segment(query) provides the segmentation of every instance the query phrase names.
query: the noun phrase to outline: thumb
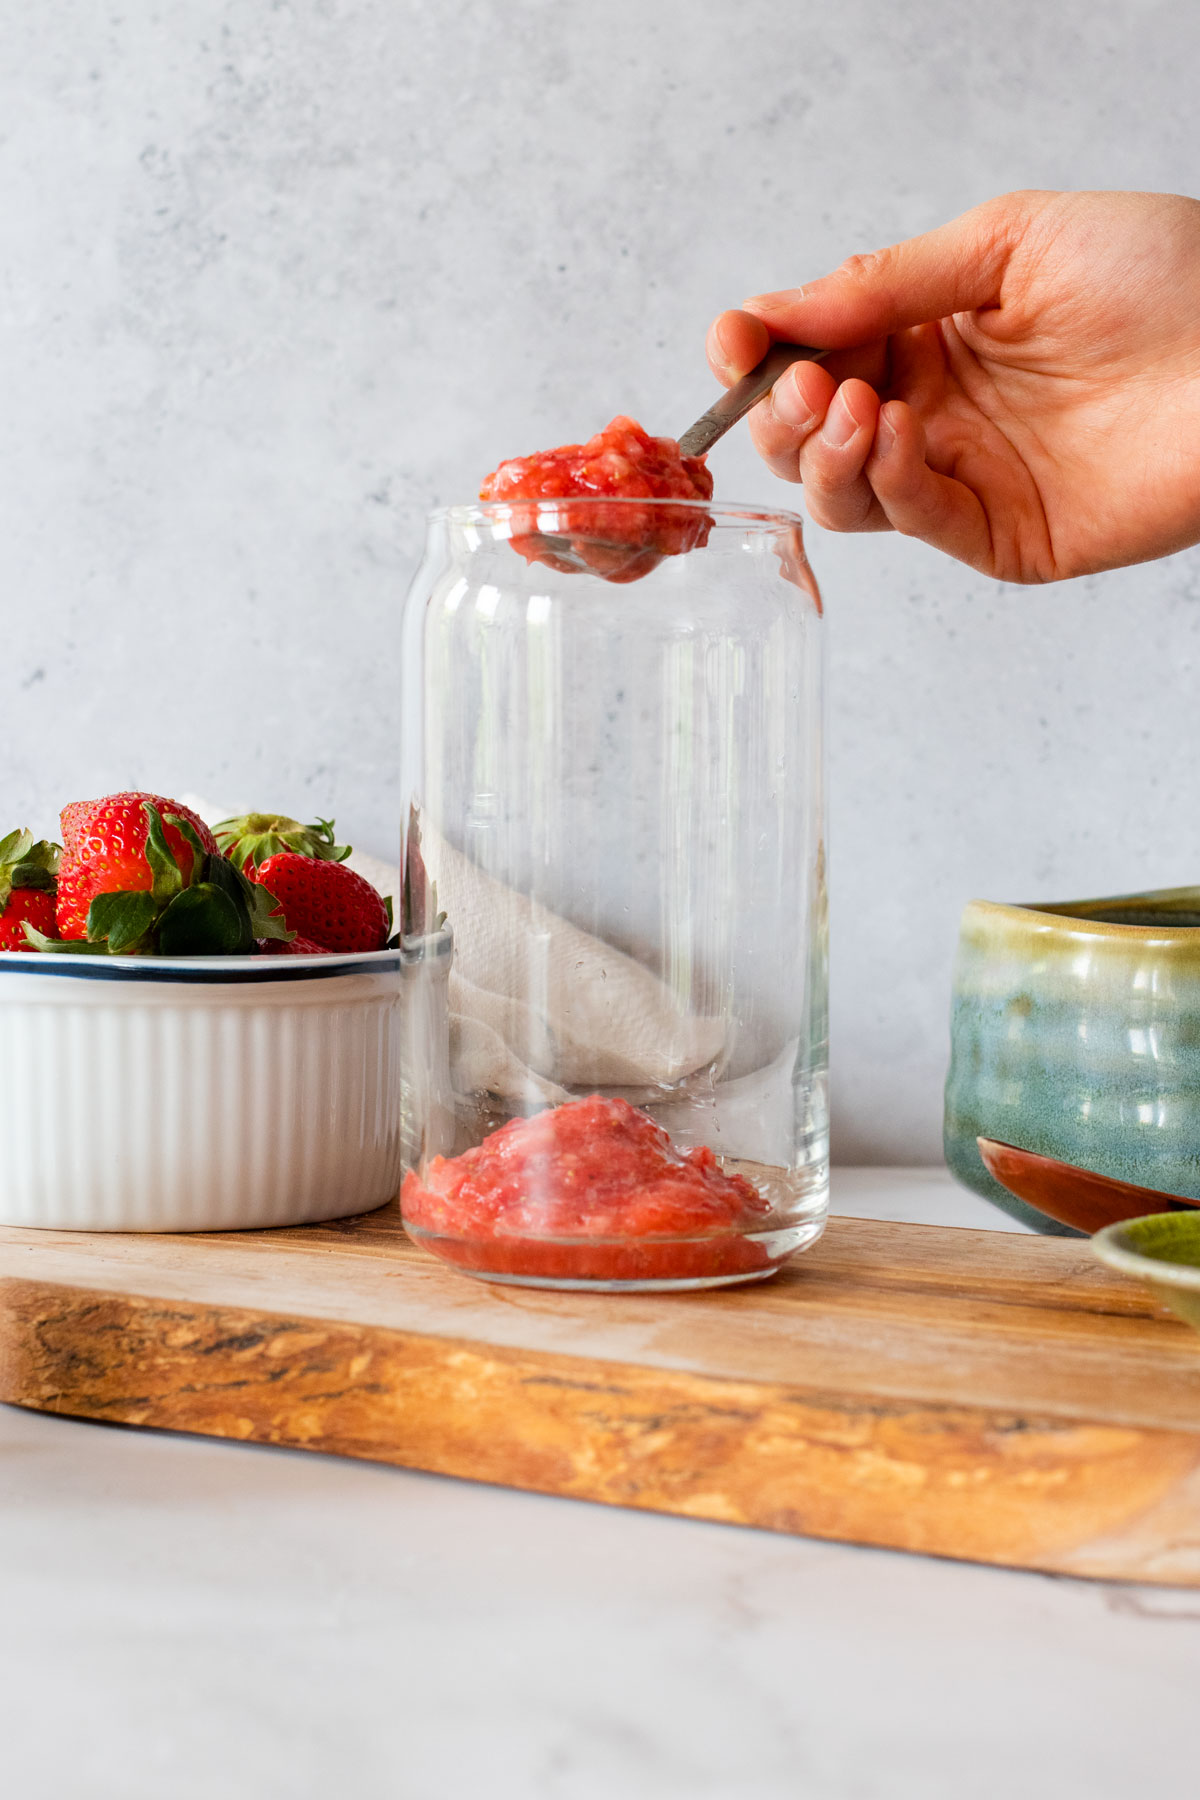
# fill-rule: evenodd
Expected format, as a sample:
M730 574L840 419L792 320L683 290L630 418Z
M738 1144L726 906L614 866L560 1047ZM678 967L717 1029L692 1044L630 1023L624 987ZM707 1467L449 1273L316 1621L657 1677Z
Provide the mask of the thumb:
M756 296L744 303L745 310L760 318L776 338L830 348L845 348L870 343L907 328L998 303L1005 270L1041 196L1021 193L990 200L933 231L870 254L851 257L835 272L799 289Z

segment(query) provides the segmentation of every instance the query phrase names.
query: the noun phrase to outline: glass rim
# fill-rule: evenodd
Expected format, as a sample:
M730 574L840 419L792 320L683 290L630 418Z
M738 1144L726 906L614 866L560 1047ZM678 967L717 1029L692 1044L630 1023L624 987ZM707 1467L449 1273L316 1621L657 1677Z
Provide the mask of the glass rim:
M566 495L555 497L462 503L433 508L428 515L428 522L463 526L491 522L509 524L519 513L523 526L533 508L535 517L559 513L566 507L643 508L673 508L707 516L715 526L732 524L790 530L804 528L808 521L797 512L738 502L721 503L699 499L636 497L593 495Z

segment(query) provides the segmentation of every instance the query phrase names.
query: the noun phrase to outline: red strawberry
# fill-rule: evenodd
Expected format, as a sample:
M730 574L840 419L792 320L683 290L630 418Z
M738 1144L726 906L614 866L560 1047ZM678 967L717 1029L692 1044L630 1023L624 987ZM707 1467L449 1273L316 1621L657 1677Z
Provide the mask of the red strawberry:
M290 940L260 940L256 947L259 954L285 955L334 954L323 945L298 935Z
M23 951L35 951L38 947L28 939L23 928L26 921L46 937L57 937L54 894L33 889L14 889L0 913L0 949Z
M150 891L154 872L146 854L148 821L144 806L151 803L163 817L166 840L178 864L185 887L191 878L194 851L185 836L165 820L172 814L190 822L206 852L220 854L214 835L198 816L174 800L143 792L126 792L91 801L73 803L64 808L61 817L64 848L59 870L57 916L59 935L68 939L86 938L88 913L92 900L100 893Z
M37 947L26 935L23 924L27 921L38 932L51 937L56 935L55 910L55 876L59 855L59 847L44 841L35 844L29 831L15 831L0 839L0 950L34 951Z
M384 899L365 879L341 863L317 860L294 852L281 852L266 859L255 869L249 865L243 872L274 895L281 907L289 929L333 952L376 951L385 947L390 930L390 917Z

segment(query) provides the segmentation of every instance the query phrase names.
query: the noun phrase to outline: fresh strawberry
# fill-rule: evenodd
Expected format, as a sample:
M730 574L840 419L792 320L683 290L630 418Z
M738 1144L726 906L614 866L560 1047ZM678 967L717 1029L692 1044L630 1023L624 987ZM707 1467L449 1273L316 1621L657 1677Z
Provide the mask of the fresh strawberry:
M151 891L155 874L146 853L149 830L146 806L153 806L162 818L167 846L177 862L183 887L189 886L193 871L194 848L181 830L167 821L172 817L188 822L206 853L219 854L219 847L211 831L198 816L175 801L149 793L125 792L97 800L69 804L61 814L64 847L59 871L57 921L60 937L80 940L87 937L89 907L99 893Z
M315 954L326 955L335 954L325 946L299 935L287 940L263 940L256 946L259 954L287 955L308 955Z
M333 820L319 820L307 826L288 816L263 813L254 813L221 821L214 829L217 843L222 851L240 869L245 870L248 861L254 868L272 856L288 850L315 859L341 862L351 853L351 846L335 844Z
M38 948L36 942L29 939L24 928L26 923L39 932L53 938L56 932L54 894L39 890L18 888L13 890L0 913L0 949L33 952Z
M29 831L13 831L0 840L0 950L35 951L38 945L27 936L24 927L27 921L36 932L52 936L55 932L55 877L60 853L59 846L45 841L35 843Z
M96 955L159 954L171 956L226 955L252 952L258 939L286 939L290 934L273 898L222 856L210 831L196 815L174 801L127 792L95 802L73 803L61 814L66 841L61 858L57 922L63 938L56 940L30 927L25 934L41 952L79 952Z
M382 896L361 876L341 863L318 860L292 852L281 852L245 872L277 898L289 928L329 950L343 952L374 951L386 946L391 924L389 910Z

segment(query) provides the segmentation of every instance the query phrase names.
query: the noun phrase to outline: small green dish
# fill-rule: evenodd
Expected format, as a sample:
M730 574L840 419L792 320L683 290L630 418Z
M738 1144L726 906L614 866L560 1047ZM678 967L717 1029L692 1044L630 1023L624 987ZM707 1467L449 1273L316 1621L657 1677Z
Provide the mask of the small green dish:
M1200 1213L1169 1212L1148 1215L1107 1226L1092 1237L1091 1246L1097 1257L1111 1268L1149 1284L1157 1298L1200 1332Z

